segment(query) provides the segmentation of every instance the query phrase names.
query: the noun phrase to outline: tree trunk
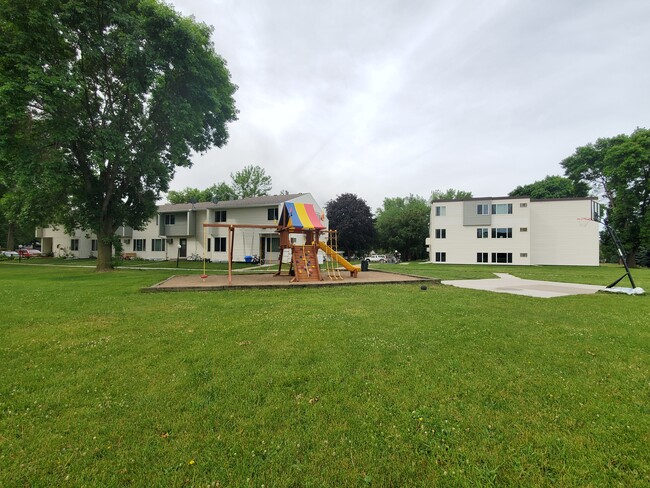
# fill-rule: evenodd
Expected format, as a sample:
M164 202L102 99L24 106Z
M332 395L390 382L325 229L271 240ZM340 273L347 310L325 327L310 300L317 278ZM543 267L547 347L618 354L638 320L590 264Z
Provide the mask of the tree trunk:
M14 240L15 230L15 226L16 226L14 222L9 222L8 224L7 235L6 248L11 251L14 250L15 244Z
M113 228L112 221L111 219L107 219L102 223L102 227L97 234L97 259L96 272L107 272L113 270L112 257L112 244L111 239L115 232Z
M627 258L627 264L628 268L635 268L636 266L636 251L634 250L629 251L626 256Z

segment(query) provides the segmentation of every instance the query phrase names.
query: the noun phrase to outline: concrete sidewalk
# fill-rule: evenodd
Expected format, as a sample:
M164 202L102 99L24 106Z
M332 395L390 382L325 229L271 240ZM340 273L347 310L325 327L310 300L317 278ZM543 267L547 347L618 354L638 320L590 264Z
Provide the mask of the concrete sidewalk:
M443 280L441 284L449 285L457 287L489 291L501 293L507 293L542 298L549 298L573 295L586 294L593 294L606 288L604 286L531 280L524 280L505 273L494 273L498 277L494 279L470 280Z

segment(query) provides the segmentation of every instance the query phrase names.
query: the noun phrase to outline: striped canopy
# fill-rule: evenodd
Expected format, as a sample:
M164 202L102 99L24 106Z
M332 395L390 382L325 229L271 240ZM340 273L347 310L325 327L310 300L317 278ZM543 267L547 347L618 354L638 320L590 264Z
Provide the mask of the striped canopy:
M279 221L279 225L297 229L320 230L325 228L320 218L316 213L313 204L305 203L299 203L285 202Z

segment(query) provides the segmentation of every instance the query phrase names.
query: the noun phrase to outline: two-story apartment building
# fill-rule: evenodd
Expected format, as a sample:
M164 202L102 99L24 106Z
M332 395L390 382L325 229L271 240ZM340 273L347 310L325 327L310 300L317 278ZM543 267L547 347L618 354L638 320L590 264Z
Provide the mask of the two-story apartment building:
M309 193L284 195L275 195L216 202L160 205L156 214L141 231L121 226L116 233L121 239L124 252L142 259L183 259L194 254L215 261L227 261L227 227L204 227L203 223L236 224L268 226L268 228L239 228L235 234L233 245L233 261L244 261L246 256L258 255L270 263L278 259L280 243L275 227L282 205L287 202L312 204L316 212L325 216L321 208ZM85 258L96 255L97 243L95 234L78 229L68 235L62 228L49 227L36 230L36 237L41 239L41 249L43 253L52 253L56 256L67 256ZM327 218L323 225L328 226Z
M466 264L481 263L527 265L574 265L597 266L599 262L599 227L597 222L583 219L591 219L597 211L597 202L591 198L580 198L535 200L525 197L501 197L497 198L475 198L464 200L434 201L431 209L429 246L430 260L437 263Z

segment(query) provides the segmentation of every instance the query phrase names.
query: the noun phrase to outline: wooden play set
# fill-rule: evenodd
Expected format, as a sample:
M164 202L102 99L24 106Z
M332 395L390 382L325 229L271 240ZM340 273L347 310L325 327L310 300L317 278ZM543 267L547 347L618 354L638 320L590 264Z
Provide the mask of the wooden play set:
M322 250L331 260L325 261L327 276L330 280L343 279L337 264L350 272L350 276L356 278L360 268L351 264L337 252L337 232L328 230L323 224L324 215L318 216L312 204L303 203L285 202L276 225L230 224L204 223L204 248L205 250L206 229L210 227L220 227L228 229L228 281L232 283L233 248L235 229L255 228L260 229L275 229L280 235L280 249L278 269L274 276L292 276L291 282L301 282L320 281L324 279L322 275L318 258L318 251ZM293 243L291 235L302 234L304 238L304 244ZM283 274L283 264L289 264L289 269ZM284 259L290 253L289 263L284 263ZM205 276L205 266L203 276ZM330 242L331 246L326 243Z

